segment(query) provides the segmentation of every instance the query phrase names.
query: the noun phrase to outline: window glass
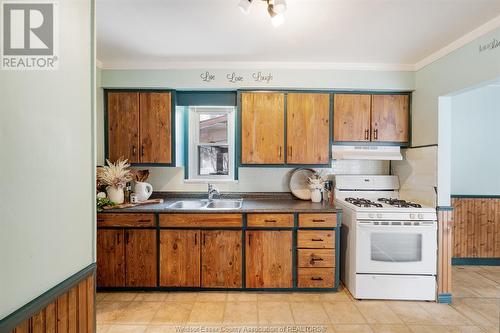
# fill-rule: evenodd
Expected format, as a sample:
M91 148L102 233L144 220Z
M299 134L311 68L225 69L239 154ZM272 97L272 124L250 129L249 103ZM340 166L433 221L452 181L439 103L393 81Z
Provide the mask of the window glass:
M222 114L205 114L201 113L199 117L199 143L222 143L227 144L228 132L228 113Z

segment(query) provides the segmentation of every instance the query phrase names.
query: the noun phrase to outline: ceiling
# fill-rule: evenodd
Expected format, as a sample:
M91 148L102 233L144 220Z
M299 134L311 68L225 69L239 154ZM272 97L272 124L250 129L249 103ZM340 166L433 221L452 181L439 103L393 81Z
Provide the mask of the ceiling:
M276 29L271 25L264 1L254 0L249 16L243 14L238 7L239 0L97 0L96 10L97 20L97 56L105 68L131 68L176 66L180 64L185 67L202 64L235 62L242 63L265 63L275 62L319 64L328 63L413 65L473 30L494 19L500 18L500 0L287 0L288 6L285 23Z

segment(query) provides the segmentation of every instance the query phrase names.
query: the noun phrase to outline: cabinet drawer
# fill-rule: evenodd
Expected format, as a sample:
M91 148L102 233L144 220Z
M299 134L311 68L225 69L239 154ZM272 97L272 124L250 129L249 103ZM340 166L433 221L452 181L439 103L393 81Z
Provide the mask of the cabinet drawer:
M327 231L319 230L298 230L298 238L297 247L300 248L335 248L335 230L325 230Z
M299 227L318 228L332 227L336 227L337 217L336 213L331 214L327 213L328 214L299 214Z
M242 214L208 214L207 213L201 214L197 213L191 214L174 213L176 214L160 214L159 221L161 227L242 227Z
M247 225L250 227L294 227L294 214L247 214Z
M120 213L116 214L112 213L105 213L101 214L97 214L97 227L155 227L155 218L154 214L138 214Z
M298 267L335 267L335 249L298 249Z
M334 270L331 268L298 268L298 288L334 288Z

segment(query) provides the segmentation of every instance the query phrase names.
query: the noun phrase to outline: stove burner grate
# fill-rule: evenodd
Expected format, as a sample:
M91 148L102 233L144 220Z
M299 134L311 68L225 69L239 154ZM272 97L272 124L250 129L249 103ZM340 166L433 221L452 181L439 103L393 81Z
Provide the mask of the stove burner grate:
M360 198L354 198L348 197L350 198L346 198L345 201L350 203L356 206L361 207L376 207L380 208L383 207L382 204L374 202L368 199Z
M419 204L400 199L390 198L378 198L377 200L378 202L382 202L395 207L404 208L419 208L423 207Z

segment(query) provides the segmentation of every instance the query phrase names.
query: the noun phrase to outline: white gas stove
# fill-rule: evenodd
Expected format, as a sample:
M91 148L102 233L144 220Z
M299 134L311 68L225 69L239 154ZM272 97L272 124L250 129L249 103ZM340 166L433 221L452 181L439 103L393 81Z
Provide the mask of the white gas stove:
M434 208L401 199L399 195L399 181L397 176L355 176L335 176L335 200L338 207L343 209L341 268L342 280L355 298L365 299L435 300L436 290L437 224L436 212Z

